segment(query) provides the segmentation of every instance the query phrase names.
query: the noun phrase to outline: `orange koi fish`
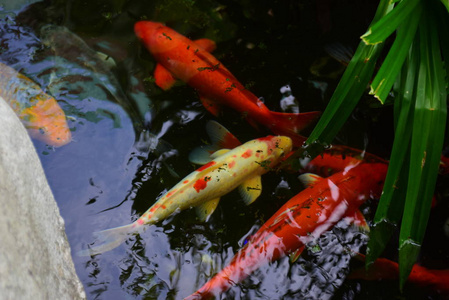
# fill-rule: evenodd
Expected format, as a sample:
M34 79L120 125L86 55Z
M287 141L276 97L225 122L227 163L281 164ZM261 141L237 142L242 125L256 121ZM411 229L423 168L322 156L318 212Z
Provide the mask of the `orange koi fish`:
M282 113L270 111L259 99L242 85L221 62L208 52L215 50L215 43L207 38L193 41L160 23L148 21L140 21L135 24L134 30L137 36L158 62L154 74L156 84L164 90L171 88L177 78L185 82L198 91L201 101L206 109L217 117L222 106L227 106L241 113L251 125L262 124L277 134L291 137L297 146L301 146L305 138L297 133L319 117L320 112L311 112L298 114L294 113Z
M355 224L366 227L366 223L358 208L367 198L376 197L380 195L387 170L387 165L383 163L367 163L360 162L347 166L344 170L326 178L322 178L316 175L306 174L301 175L302 180L309 186L291 199L284 205L255 233L244 247L237 252L230 264L208 281L197 291L186 299L205 299L218 295L244 279L254 271L263 265L290 254L293 261L297 259L308 242L319 237L324 232L330 229L340 220L345 217L354 220Z
M321 176L329 176L335 173L343 170L350 165L354 165L362 162L369 163L383 163L387 164L389 162L373 154L357 149L342 145L332 145L331 148L327 149L321 154L314 158L313 160L307 159L303 162L303 170L307 172L319 174Z
M66 116L54 98L47 94L34 82L30 79L4 64L0 63L0 98L3 98L12 108L19 117L31 136L48 144L55 147L59 147L65 145L71 141L71 133L67 123Z
M407 281L420 287L429 288L445 295L449 295L449 269L437 270L428 269L417 264L415 264L412 269ZM383 258L378 258L367 270L363 267L352 271L348 276L349 279L378 280L382 279L393 280L399 280L399 267L396 262ZM365 256L361 254L357 254L358 258L364 261Z
M261 181L261 175L267 172L279 162L282 157L292 149L292 142L289 137L281 136L269 136L252 140L232 149L221 149L211 155L206 151L196 151L191 157L195 160L207 163L183 179L165 194L138 219L132 224L103 231L97 233L98 241L104 243L80 252L79 256L98 254L112 249L121 244L129 233L136 232L147 224L155 224L171 215L187 208L196 207L198 216L201 220L206 221L213 212L218 204L221 197L238 187L241 194L246 204L250 204L258 198L261 193L262 186ZM209 122L207 127L209 132L217 144L233 146L239 141L225 129L214 122ZM196 156L206 155L207 159Z

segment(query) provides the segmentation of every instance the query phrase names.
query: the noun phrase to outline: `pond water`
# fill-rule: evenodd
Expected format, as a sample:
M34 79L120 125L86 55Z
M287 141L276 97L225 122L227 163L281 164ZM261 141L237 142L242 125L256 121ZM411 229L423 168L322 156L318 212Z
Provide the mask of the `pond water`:
M272 110L281 112L281 100L296 98L291 109L302 112L324 110L344 67L325 52L327 47L353 49L371 21L377 1L161 1L92 0L88 1L16 1L13 6L9 1L0 0L0 61L28 76L56 99L67 115L73 138L70 144L56 148L34 141L50 185L64 219L76 269L90 299L181 299L189 295L228 263L249 236L253 233L284 203L302 189L295 173L269 173L263 176L263 194L254 204L245 206L235 191L225 196L208 222L199 222L193 211L184 211L148 228L111 251L92 257L80 257L75 254L94 242L93 232L131 223L146 211L160 196L197 167L188 161L188 152L208 140L205 125L210 120L217 120L243 141L269 135L266 129L255 130L237 112L227 111L217 119L205 110L194 90L182 83L165 92L156 86L152 75L156 62L134 35L133 26L136 21L146 19L162 22L192 39L207 37L217 42L217 50L213 53L233 74ZM292 264L287 257L262 268L223 295L223 299L388 299L393 297L439 299L419 288L408 286L401 297L396 282L368 282L345 279L350 269L350 256L347 249L358 251L366 242L367 236L341 221L336 228L308 246L306 253ZM392 106L376 107L370 96L365 96L335 141L388 158L392 139ZM439 209L432 213L422 259L431 267L449 267L448 237L443 230L449 212L447 202L448 186L444 178L438 183ZM370 201L363 211L372 218L377 201ZM388 249L391 258L395 258L395 244Z

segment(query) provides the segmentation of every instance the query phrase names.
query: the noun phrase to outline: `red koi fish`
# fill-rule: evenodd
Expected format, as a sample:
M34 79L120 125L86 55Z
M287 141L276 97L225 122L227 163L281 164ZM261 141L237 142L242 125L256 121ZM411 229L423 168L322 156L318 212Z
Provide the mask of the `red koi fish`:
M437 270L428 269L417 264L415 264L412 269L407 281L418 286L431 289L444 294L449 295L449 269ZM364 267L352 271L348 276L349 279L378 280L382 279L393 280L399 280L399 268L396 262L383 258L378 258L367 271ZM361 254L357 254L357 257L363 261L366 257Z
M221 62L208 52L215 50L215 43L207 38L193 41L160 23L148 21L141 21L136 23L134 29L137 36L144 44L158 62L154 74L156 84L164 90L171 88L177 78L185 82L198 91L201 101L206 109L216 116L218 115L222 106L227 106L241 113L251 125L261 124L267 127L275 133L280 135L289 136L297 146L301 146L305 138L297 133L319 117L320 112L311 112L298 114L294 113L282 113L270 111L259 99L242 85Z
M342 145L332 145L331 147L310 161L306 159L303 164L304 165L303 170L307 172L315 173L326 177L338 172L342 171L349 166L358 164L362 162L369 163L383 163L387 164L389 162L373 154L357 149Z
M361 163L348 167L343 171L337 173L327 178L322 178L316 175L306 174L301 175L303 179L309 186L291 199L283 206L256 232L245 246L235 255L230 264L212 278L196 292L185 299L205 299L218 295L244 279L254 271L263 265L290 254L293 260L297 259L307 243L317 238L324 232L330 229L342 218L352 218L358 226L368 226L358 208L364 201L371 197L376 197L380 195L387 170L387 165L383 163Z
M64 112L60 107L55 99L46 93L33 81L5 64L0 63L0 98L3 98L12 108L19 117L31 137L35 138L55 147L63 146L71 141L71 133Z

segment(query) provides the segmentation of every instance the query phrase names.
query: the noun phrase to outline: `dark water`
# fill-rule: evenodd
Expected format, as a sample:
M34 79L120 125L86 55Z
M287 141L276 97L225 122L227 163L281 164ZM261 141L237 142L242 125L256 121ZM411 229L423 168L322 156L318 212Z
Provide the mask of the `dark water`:
M262 97L270 109L281 112L280 99L293 95L301 112L324 109L338 80L343 66L327 55L324 47L338 43L354 49L371 20L377 3L370 1L148 1L104 0L78 1L39 1L27 7L32 1L18 2L12 7L5 2L1 7L0 60L20 71L41 85L45 91L55 97L66 112L73 135L73 142L57 149L34 141L63 218L73 254L94 241L92 232L127 224L135 220L162 194L196 168L187 159L188 152L208 139L204 127L208 120L216 119L243 141L269 134L251 127L236 113L227 111L218 119L207 113L190 87L180 84L165 93L155 86L151 77L155 62L133 35L133 24L142 18L163 22L192 39L207 37L217 41L218 48L214 54L235 76L255 94ZM247 208L235 191L225 196L208 223L199 223L192 211L185 211L147 229L112 251L90 258L73 256L77 271L90 299L180 299L187 296L227 264L249 235L254 232L286 201L302 189L295 174L275 173L264 175L262 196ZM409 285L401 297L396 282L367 282L345 279L350 267L350 257L346 249L362 250L367 236L341 222L336 228L311 245L303 256L293 264L287 257L261 269L223 295L224 299L390 299L394 297L416 299L439 299ZM366 95L334 142L364 149L387 158L391 145L391 107L373 108L374 101ZM448 216L447 202L442 202L432 214L422 258L431 267L448 267L448 238L443 232L444 222ZM146 151L137 142L143 129L166 142L155 151ZM443 178L438 187L439 199L447 199L448 190ZM98 63L97 51L108 55L108 64ZM365 207L368 215L373 214L376 205L374 201ZM392 244L388 252L394 258L396 245Z

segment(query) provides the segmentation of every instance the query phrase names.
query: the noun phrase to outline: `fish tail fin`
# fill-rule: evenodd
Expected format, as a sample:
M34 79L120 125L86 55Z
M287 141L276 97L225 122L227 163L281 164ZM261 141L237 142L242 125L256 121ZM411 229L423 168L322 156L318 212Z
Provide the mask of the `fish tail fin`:
M269 124L269 128L275 133L281 135L285 135L291 137L295 146L301 146L306 139L307 138L297 133L304 129L312 123L317 120L321 113L317 111L304 113L283 113L271 111L271 124Z
M93 234L96 238L96 242L100 243L100 244L77 252L77 256L90 256L99 254L104 252L109 251L117 247L126 240L127 236L131 233L136 230L133 222L132 224L127 225L123 226L109 229L102 231L96 232Z

